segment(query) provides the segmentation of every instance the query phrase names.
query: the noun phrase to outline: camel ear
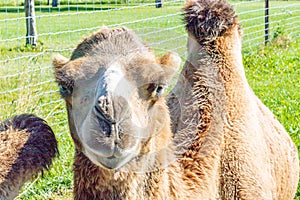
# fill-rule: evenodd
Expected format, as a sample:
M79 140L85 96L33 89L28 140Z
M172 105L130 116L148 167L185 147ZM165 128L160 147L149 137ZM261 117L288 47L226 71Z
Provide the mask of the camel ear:
M55 71L60 70L69 60L63 56L59 54L55 54L53 58L52 64L53 64Z
M72 93L76 79L80 78L80 77L84 76L84 74L80 68L86 57L82 57L71 61L64 57L60 55L55 55L53 61L54 71L56 82L57 82L60 89L60 93L64 98L69 96Z
M181 63L181 59L179 55L177 53L169 52L167 53L161 57L157 59L157 61L162 67L165 72L166 79L169 83L173 77L179 69Z
M56 81L58 84L60 93L63 98L65 98L72 93L73 87L73 82L74 82L72 78L67 72L69 70L67 70L69 63L70 63L68 59L63 56L59 54L55 54L57 55L54 55L52 63L54 68L54 73Z
M156 100L160 98L160 97L164 95L164 91L166 90L168 85L171 81L173 77L179 69L181 63L181 59L178 54L170 52L167 53L161 57L157 58L156 61L161 67L163 69L162 73L159 73L159 76L155 77L157 78L157 82L154 81L154 82L148 85L147 90L148 93L151 98L152 99Z

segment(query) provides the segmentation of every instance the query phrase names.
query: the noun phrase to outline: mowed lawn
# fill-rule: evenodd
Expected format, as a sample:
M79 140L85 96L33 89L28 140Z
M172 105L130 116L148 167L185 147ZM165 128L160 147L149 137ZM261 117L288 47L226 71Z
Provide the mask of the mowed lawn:
M53 73L51 65L51 58L55 52L69 57L72 50L80 41L84 37L97 30L104 25L111 27L120 26L126 26L133 29L155 50L158 55L171 50L179 53L184 61L186 54L186 42L187 36L183 26L180 7L183 3L166 3L162 9L156 9L154 5L138 4L98 4L62 5L58 8L54 9L45 5L36 6L37 26L39 37L39 45L34 49L24 46L25 27L24 10L22 6L13 6L13 0L9 0L5 2L12 2L9 8L0 3L0 108L1 112L0 120L26 112L35 114L46 119L53 128L59 143L60 156L55 159L50 170L24 186L18 199L72 199L72 163L74 148L68 129L64 104L57 91L57 87L53 80ZM274 113L290 134L300 150L300 86L299 82L300 76L300 40L299 36L300 14L300 1L271 1L270 20L270 43L267 47L263 47L264 33L264 9L264 2L242 2L234 1L244 30L243 45L244 64L248 80L257 95ZM297 198L300 199L300 188L298 188Z

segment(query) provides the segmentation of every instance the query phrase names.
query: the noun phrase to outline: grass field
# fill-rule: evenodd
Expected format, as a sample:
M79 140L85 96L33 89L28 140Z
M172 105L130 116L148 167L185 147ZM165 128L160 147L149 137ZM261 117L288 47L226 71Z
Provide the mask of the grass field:
M50 171L45 173L43 178L38 177L24 187L17 199L69 199L72 195L72 172L73 144L69 135L64 105L60 99L57 91L57 87L53 80L51 61L52 54L58 52L68 57L71 51L82 38L104 25L112 27L122 25L132 28L151 46L160 54L166 51L171 50L178 52L184 60L186 53L186 34L182 24L180 12L181 3L166 3L162 9L155 9L153 5L149 6L137 3L127 4L78 4L62 5L58 8L52 8L45 5L45 0L41 1L43 5L36 6L37 26L39 37L39 45L34 49L24 46L25 26L24 11L20 1L6 0L6 4L0 2L0 107L1 113L0 120L25 112L34 113L46 119L53 128L59 143L60 156L56 158ZM290 134L300 150L300 87L299 83L300 73L300 45L299 31L300 1L271 1L270 18L270 43L267 47L263 47L264 33L264 12L263 7L265 2L250 2L242 3L234 1L244 30L243 45L244 63L248 80L257 95L274 113ZM300 187L296 196L300 200Z

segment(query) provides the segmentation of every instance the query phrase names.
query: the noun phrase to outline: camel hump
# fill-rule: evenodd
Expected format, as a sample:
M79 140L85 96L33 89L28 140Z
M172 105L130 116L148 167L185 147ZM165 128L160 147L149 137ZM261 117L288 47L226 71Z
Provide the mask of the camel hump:
M46 121L32 114L22 114L6 120L0 123L0 132L7 131L7 134L12 134L16 136L15 140L26 137L22 135L24 130L29 135L27 140L24 145L23 149L20 153L24 156L28 158L32 158L35 156L39 157L40 163L36 162L32 162L32 168L36 164L46 168L51 164L52 158L54 158L58 152L57 143L55 136L50 126L46 122ZM27 147L31 151L27 151Z
M49 132L52 134L53 134L52 129L47 125L46 121L32 114L22 114L9 119L8 119L0 123L0 132L3 131L5 131L11 127L12 129L17 130L25 130L28 132Z
M188 0L184 8L184 20L186 23L186 27L187 31L195 37L199 43L214 41L219 37L223 35L234 27L239 25L238 18L232 5L230 5L227 1L223 0Z
M52 162L52 160L58 152L56 139L52 130L43 119L31 114L23 114L6 120L0 123L0 141L1 145L0 152L0 199L14 199L15 196L18 195L19 191L26 181L36 176L38 173L48 169Z

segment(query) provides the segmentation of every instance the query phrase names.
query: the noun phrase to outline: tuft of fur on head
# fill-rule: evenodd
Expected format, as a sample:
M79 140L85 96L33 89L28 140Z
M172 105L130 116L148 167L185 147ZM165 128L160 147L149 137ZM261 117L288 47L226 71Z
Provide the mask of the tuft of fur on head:
M128 29L124 27L113 28L101 27L100 30L93 34L83 39L83 41L79 44L78 44L76 48L73 52L70 60L74 60L78 58L80 58L86 56L90 53L91 53L94 48L98 45L104 41L110 40L111 38L118 37L118 35L130 34L131 31Z
M223 0L216 1L212 0L189 0L184 8L184 20L186 23L186 27L187 31L195 37L199 43L204 43L211 42L215 40L219 37L223 35L228 31L234 27L239 25L238 18L234 10L233 6L227 3L227 1Z

